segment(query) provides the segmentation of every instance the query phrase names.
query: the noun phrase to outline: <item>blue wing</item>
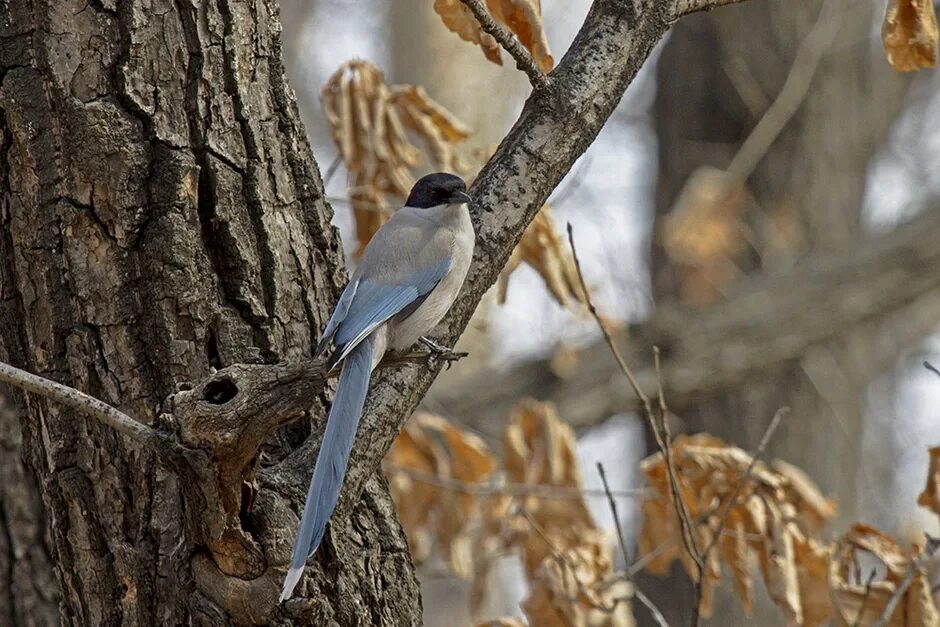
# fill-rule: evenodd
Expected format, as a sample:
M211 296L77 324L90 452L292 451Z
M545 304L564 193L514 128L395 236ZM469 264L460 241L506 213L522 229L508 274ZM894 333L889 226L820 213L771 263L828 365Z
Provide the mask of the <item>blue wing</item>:
M360 280L354 277L348 284L341 295L333 312L325 328L322 336L315 350L315 357L320 358L325 352L337 331L339 324L345 319L357 292Z
M445 258L433 266L416 272L400 283L389 284L373 279L359 279L346 288L328 325L318 348L318 355L332 339L337 349L330 359L330 367L340 361L366 337L380 325L414 303L426 297L446 274L450 266L450 258Z

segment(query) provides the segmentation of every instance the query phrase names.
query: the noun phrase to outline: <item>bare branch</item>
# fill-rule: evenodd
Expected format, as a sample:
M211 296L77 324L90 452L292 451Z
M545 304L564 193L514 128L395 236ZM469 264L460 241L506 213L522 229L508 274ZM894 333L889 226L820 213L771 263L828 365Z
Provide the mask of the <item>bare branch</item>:
M677 0L671 4L670 13L671 19L675 20L681 17L692 13L711 10L718 7L742 2L742 0Z
M668 429L665 424L666 416L666 404L662 394L661 377L658 385L661 411L659 424L656 422L649 398L638 385L632 372L627 365L595 307L589 290L586 283L573 237L573 227L569 222L567 227L570 246L576 270L588 308L600 329L611 352L621 371L628 380L642 403L645 417L666 465L671 495L680 521L683 543L698 569L698 582L704 577L704 563L701 557L694 534L694 526L682 495L672 458ZM660 374L658 350L654 350L657 374Z
M0 361L0 381L33 394L55 402L96 420L140 443L153 448L162 450L170 441L169 437L159 432L151 427L136 420L112 406L73 388L25 371Z
M939 370L929 362L924 360L923 365L927 370L928 370L940 376L940 370Z
M799 47L783 86L773 102L739 148L726 170L735 181L743 182L749 177L803 102L820 61L840 28L849 3L839 0L827 0L821 8L816 22Z
M551 80L542 70L529 52L511 32L496 21L489 13L484 5L483 0L461 0L465 6L469 9L480 24L482 30L494 38L515 61L518 69L526 73L534 89L546 89L551 86Z
M585 280L573 238L573 228L569 221L567 228L570 246L572 250L573 258L582 290L585 296L585 300L589 311L596 322L619 368L628 380L635 394L642 404L647 416L652 418L652 411L649 398L642 389L632 371L624 360L612 337L597 310L594 304Z
M871 627L885 627L888 623L911 584L916 574L940 547L940 538L934 537L927 535L925 547L917 558L913 560L906 574L889 600L878 620L873 623Z

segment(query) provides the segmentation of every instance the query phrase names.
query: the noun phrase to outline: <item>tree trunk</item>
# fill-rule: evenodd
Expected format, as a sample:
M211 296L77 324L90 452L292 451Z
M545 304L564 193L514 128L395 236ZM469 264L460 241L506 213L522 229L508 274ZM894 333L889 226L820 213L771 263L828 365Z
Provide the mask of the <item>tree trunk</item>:
M235 362L269 362L308 354L344 279L341 246L281 63L278 14L275 0L125 0L22 0L0 8L2 83L0 90L0 184L0 359L88 392L143 421L152 421L161 402L180 384ZM41 491L51 533L50 557L41 541L42 514L22 470L5 454L2 466L3 508L0 520L0 584L12 573L16 586L0 596L0 623L52 623L57 594L46 571L51 556L62 597L60 620L66 624L112 625L285 623L334 624L417 624L422 614L413 566L384 481L375 474L348 519L336 522L344 541L324 543L299 590L307 599L276 607L270 602L288 557L305 488L279 479L275 464L308 433L308 422L283 430L262 457L257 502L253 485L242 491L242 530L261 546L265 577L223 575L231 570L191 535L186 519L201 513L186 510L177 476L156 463L152 453L73 411L28 396L21 412L24 457ZM18 446L16 430L7 416L1 419L4 451ZM306 446L285 462L287 468L313 466ZM311 410L314 425L322 425L323 402Z
M7 399L0 396L0 625L49 626L58 625L59 590L54 580L53 562L46 532L46 516L38 485L33 474L26 467L21 457L22 436L17 413Z

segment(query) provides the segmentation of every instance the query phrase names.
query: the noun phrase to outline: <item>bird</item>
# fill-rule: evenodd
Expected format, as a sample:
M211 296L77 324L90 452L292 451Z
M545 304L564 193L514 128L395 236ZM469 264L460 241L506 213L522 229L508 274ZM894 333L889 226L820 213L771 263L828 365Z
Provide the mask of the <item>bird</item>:
M291 563L285 577L280 602L289 599L302 574L306 561L319 547L328 521L337 502L369 386L371 374L387 350L402 351L410 349L419 340L435 352L449 350L424 336L441 321L454 302L468 272L476 241L468 206L471 201L462 178L445 171L422 176L414 185L405 203L374 235L364 250L361 260L340 297L315 350L316 358L322 357L333 347L326 364L329 371L341 364L334 401L329 411L324 436L316 460L295 542Z

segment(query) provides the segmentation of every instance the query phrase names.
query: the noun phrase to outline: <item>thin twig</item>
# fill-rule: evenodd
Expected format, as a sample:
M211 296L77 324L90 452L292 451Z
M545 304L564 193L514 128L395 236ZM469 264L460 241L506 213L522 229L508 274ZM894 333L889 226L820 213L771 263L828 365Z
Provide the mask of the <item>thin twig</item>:
M405 475L414 480L447 490L473 496L533 496L545 499L568 500L579 500L586 496L604 498L608 494L603 490L580 489L576 487L554 486L538 484L510 483L499 485L472 483L452 478L442 477L415 469L404 467L387 461L383 463L383 468L388 472ZM649 491L642 488L628 490L618 490L612 495L619 498L641 498L649 495Z
M770 441L782 420L790 411L790 407L781 407L775 414L764 433L757 448L752 455L751 461L732 492L731 496L727 501L711 540L702 553L703 560L707 562L709 555L714 548L733 509L737 506L745 486L749 480L757 463L761 460Z
M629 563L629 556L621 525L616 503L609 485L604 468L602 463L598 462L597 467L614 521L617 536L619 545L625 566ZM668 624L661 612L646 595L641 592L629 575L627 579L631 582L634 594L639 601L644 605L656 621L662 627L668 627Z
M328 167L324 176L323 181L323 189L325 190L331 181L337 170L339 166L342 162L342 154L337 154L337 155Z
M575 572L578 567L574 560L557 547L535 518L530 514L524 506L520 505L514 510L522 515L533 529L540 537L549 549L554 559L560 564ZM612 614L621 602L629 602L632 596L637 596L636 594L613 598L610 605L596 602L588 592L586 586L575 573L574 580L578 588L578 594L572 596L568 595L563 596L572 604L580 604L586 602L592 607L600 610L608 614ZM596 583L604 585L617 581L623 581L625 578L615 572L613 578ZM634 593L636 592L635 586L631 586ZM649 600L644 594L642 598ZM580 559L584 564L584 558Z
M542 70L529 52L511 32L496 21L488 12L482 0L461 0L479 22L482 30L494 38L513 58L516 62L517 68L526 73L534 89L547 89L551 84L551 80Z
M861 622L865 612L865 609L869 600L872 589L872 585L877 572L873 567L866 582L865 591L855 620L853 623L852 627L862 627Z
M912 562L904 578L890 598L878 620L873 623L871 627L886 627L901 600L912 583L914 578L917 573L931 556L940 548L940 538L934 537L926 535L926 545L917 559Z
M7 384L55 402L96 420L145 445L162 447L166 444L168 438L153 428L134 419L114 407L76 389L28 372L0 361L0 382Z
M684 533L688 534L688 539L683 538L687 548L700 570L700 576L704 573L706 561L699 551L694 533L695 526L692 520L686 504L682 498L677 474L672 456L671 443L672 439L667 419L668 409L665 401L661 363L659 346L654 346L653 350L655 371L657 379L658 398L660 413L658 426L661 432L657 436L660 448L664 455L671 492L682 526Z
M928 370L934 373L938 376L940 376L940 370L939 370L929 362L924 360L923 365L927 370Z
M602 463L598 462L597 467L614 521L619 545L625 565L629 560L629 555L623 534L616 504L609 486L604 468Z
M568 223L567 227L569 242L575 267L588 309L598 326L620 370L626 377L643 406L646 420L665 462L671 494L679 519L683 545L697 567L699 582L703 580L705 567L698 548L691 519L682 495L672 458L670 442L664 437L663 431L669 432L665 425L665 401L660 391L660 403L663 413L661 422L662 428L656 422L649 397L642 391L635 377L623 358L594 304L584 276L574 241L572 224ZM658 351L654 351L654 358L658 364ZM661 389L661 376L659 383Z
M587 306L590 313L597 323L602 334L615 359L620 370L627 378L637 397L643 405L647 415L652 416L652 411L649 397L643 392L631 370L624 360L612 337L608 331L593 302L585 280L573 238L573 228L569 221L567 228L570 247L581 287L584 293Z

